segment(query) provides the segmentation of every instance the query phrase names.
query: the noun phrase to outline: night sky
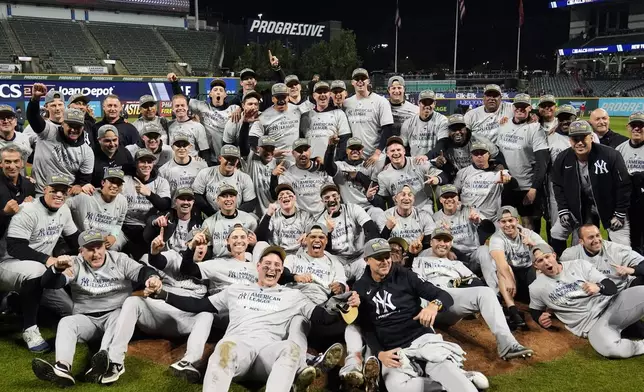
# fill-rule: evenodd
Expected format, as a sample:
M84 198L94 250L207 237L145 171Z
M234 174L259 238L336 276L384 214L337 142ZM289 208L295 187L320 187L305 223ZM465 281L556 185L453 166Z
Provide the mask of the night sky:
M359 54L367 67L373 70L388 68L393 58L395 35L394 19L396 7L396 1L332 0L321 2L307 2L281 1L277 7L270 1L247 0L242 3L233 2L219 3L206 11L207 0L200 0L201 13L217 13L232 23L241 23L243 18L254 18L261 12L264 19L307 23L331 20L340 20L344 28L351 29L356 33ZM488 69L514 69L516 65L516 52L519 0L466 0L466 13L463 23L459 28L458 69L469 69L489 60ZM429 69L442 65L452 68L456 4L456 0L427 0L420 2L409 0L400 0L400 9L402 24L399 34L399 60L408 56L417 69ZM522 29L521 48L521 65L534 69L554 70L555 65L554 54L557 48L568 40L569 11L565 9L552 10L548 8L546 0L524 0L525 23ZM374 54L366 48L383 43L388 44L388 48Z

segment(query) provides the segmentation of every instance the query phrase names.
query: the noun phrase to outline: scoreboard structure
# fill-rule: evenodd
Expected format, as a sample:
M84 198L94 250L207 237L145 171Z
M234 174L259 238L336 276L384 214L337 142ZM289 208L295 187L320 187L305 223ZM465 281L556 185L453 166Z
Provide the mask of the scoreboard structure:
M190 0L21 0L20 3L27 3L41 5L51 5L63 7L85 8L89 9L131 12L151 12L157 14L161 13L164 14L185 15L190 12Z

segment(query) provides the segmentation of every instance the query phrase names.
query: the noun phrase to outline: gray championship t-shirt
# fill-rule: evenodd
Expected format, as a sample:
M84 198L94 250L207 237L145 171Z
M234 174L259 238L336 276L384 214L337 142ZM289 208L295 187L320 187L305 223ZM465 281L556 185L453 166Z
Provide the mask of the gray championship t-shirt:
M559 154L560 153L570 147L569 137L555 132L547 136L547 140L550 151L551 158L551 162L554 162Z
M192 184L192 188L195 194L205 195L206 199L216 212L219 208L217 201L217 193L220 186L226 184L233 186L238 191L237 202L237 208L244 202L252 200L256 198L255 190L250 176L237 168L231 176L225 176L221 174L219 165L201 170L195 178Z
M394 120L391 110L391 106L388 100L378 94L370 93L368 97L362 98L354 95L346 99L343 104L353 136L361 139L364 145L364 154L367 158L371 156L379 146L381 130L383 126L393 124Z
M346 286L346 277L344 267L336 257L325 252L324 256L320 258L316 258L309 255L303 251L300 255L288 255L283 265L296 275L311 274L313 281L310 283L296 283L292 286L302 291L314 304L321 304L327 301L332 294L329 285L334 282L340 283Z
M412 269L421 279L428 281L434 285L443 288L447 288L452 287L450 281L467 277L474 276L474 273L470 270L461 262L457 260L451 260L447 258L429 257L424 257L414 257Z
M32 152L31 143L29 137L23 133L18 132L14 132L14 138L10 140L4 139L0 134L0 149L1 149L8 145L13 145L21 150L21 155L25 164ZM23 175L25 174L25 170L23 168Z
M393 207L384 212L387 217L392 216L396 219L396 224L391 231L390 238L397 237L405 239L409 244L413 241L418 240L422 235L425 237L430 237L436 225L430 213L424 210L413 208L411 214L406 217L399 215L395 207Z
M92 196L82 193L67 199L66 203L69 207L74 221L79 231L83 231L91 229L98 230L107 235L111 235L118 238L128 210L128 203L126 199L122 194L118 194L112 202L108 203L104 201L100 190L96 190Z
M186 164L179 164L173 159L163 165L159 169L159 176L166 179L169 183L171 195L173 195L177 189L187 188L191 188L194 181L198 173L202 170L207 168L208 166L205 161L196 159L191 157L190 161Z
M446 215L442 209L433 214L433 220L438 227L448 228L451 232L453 237L453 247L468 256L473 252L479 248L479 238L477 232L478 225L474 224L469 218L472 208L462 204L453 215ZM481 219L486 218L482 215Z
M447 117L435 111L428 120L423 120L417 114L407 119L402 125L400 134L405 144L410 147L410 152L411 156L425 155L435 147L437 141L441 139L449 136L447 125Z
M216 162L223 143L222 143L224 128L229 118L231 113L240 107L236 105L231 105L226 108L221 110L207 102L194 99L189 100L189 107L192 111L194 113L198 115L201 123L205 130L212 155L212 161Z
M258 280L258 276L256 264L251 260L252 256L243 261L232 258L219 258L196 263L199 269L203 278L210 282L210 294L214 294L233 284L252 285L256 284Z
M309 111L302 115L300 126L303 135L308 139L311 146L311 157L324 157L328 144L329 137L335 133L340 136L345 135L350 135L351 132L346 115L341 109L333 109L322 112L318 112L314 110Z
M448 149L445 153L445 157L457 170L461 170L471 165L472 165L471 147L474 142L484 143L487 145L491 159L497 156L499 151L498 147L488 139L478 134L472 134L468 143L461 147L455 147Z
M298 240L302 235L306 233L306 227L313 222L313 218L310 213L296 207L295 215L286 217L281 209L276 210L269 222L269 229L272 234L272 238L269 244L280 246L284 248L286 252L290 254L298 251L300 247Z
M532 256L529 247L523 243L521 235L517 234L516 238L512 239L507 236L499 229L490 237L489 246L490 252L495 251L503 251L505 254L506 260L509 265L516 268L531 268L532 264ZM518 230L526 234L530 240L536 244L545 244L545 242L538 234L531 230L519 226Z
M394 129L400 130L403 124L409 119L419 114L419 106L410 102L405 100L400 104L393 104L389 102L392 114L394 121Z
M277 160L273 159L266 164L264 164L258 155L251 149L245 164L243 167L244 172L249 175L258 200L257 207L255 211L257 216L263 216L268 208L269 204L273 202L270 193L270 181L271 175L277 164ZM290 167L290 162L284 159L283 163L286 168Z
M377 174L377 181L379 186L378 195L385 197L393 197L400 188L404 185L409 185L415 193L415 206L419 208L423 208L431 198L431 186L425 185L425 181L430 177L439 175L443 172L428 162L416 164L411 157L406 157L405 165L400 169L396 169L390 164L382 171Z
M334 161L337 167L337 171L333 177L333 180L339 189L342 200L346 203L350 203L358 205L366 210L370 209L372 206L366 197L366 190L363 185L356 177L357 173L361 173L371 179L376 178L378 173L383 170L385 160L378 160L375 164L367 168L362 160L358 165L353 165L345 161Z
M136 182L131 176L127 175L124 182L122 194L126 199L128 203L128 210L124 222L125 225L145 226L146 222L146 216L153 207L152 203L143 195L136 192L135 186ZM166 197L171 198L170 187L167 180L161 177L156 177L154 180L146 184L152 193L156 194L162 198Z
M536 161L535 152L548 149L548 145L546 137L539 127L539 123L529 123L515 124L510 120L499 128L496 142L506 161L506 165L509 169L512 176L516 179L521 190L527 190L531 188L532 184L532 178Z
M299 138L301 116L306 110L305 106L299 106L288 103L287 108L284 112L279 112L272 106L259 115L259 119L251 125L249 132L249 136L261 137L267 135L276 141L276 149L283 150L290 150L294 141Z
M502 121L512 121L514 111L512 103L503 101L496 112L486 113L483 105L469 111L464 115L464 119L468 128L475 134L481 135L495 143L497 142L497 133Z
M292 165L278 178L279 184L283 183L291 185L297 196L297 207L308 212L315 217L325 209L320 196L320 188L325 184L333 181L324 171L318 171L312 172L298 168L296 165Z
M182 255L175 250L163 251L161 255L165 256L167 262L165 268L158 271L163 283L163 289L168 292L181 296L196 298L203 298L208 292L207 282L191 277L183 275L180 271L182 260Z
M494 221L495 221L502 202L501 196L503 191L503 184L499 183L500 179L500 172L486 170L482 170L471 165L458 171L455 179L454 184L460 192L460 199L462 204L473 207L482 215ZM509 175L508 170L503 170L505 176Z
M190 152L190 156L198 156L199 151L208 150L210 147L204 126L200 123L190 120L182 122L175 120L169 124L169 145L174 144L174 139L177 134L181 134L186 135L193 147Z
M625 162L628 171L631 175L637 172L644 172L644 150L641 145L636 148L632 147L629 140L617 146L616 149L622 156Z
M229 230L236 224L240 224L247 229L254 232L257 227L257 222L254 216L238 209L236 216L232 217L223 216L220 211L219 211L204 221L202 227L207 228L209 233L211 234L211 238L213 253L213 257L217 257L226 256L230 254L226 243Z
M352 260L359 257L364 252L364 235L362 226L366 223L371 220L370 216L366 213L364 209L356 204L343 204L339 215L335 217L331 217L326 211L317 218L317 223L325 224L327 218L330 218L335 224L334 230L330 232L332 245L332 253L348 260Z
M173 159L173 151L171 147L164 144L154 154L156 158L154 165L157 169L161 167L166 163ZM132 158L134 158L137 151L144 148L137 145L138 144L135 144L124 147L131 153Z
M164 131L161 134L161 139L165 145L168 143L168 137L167 132L163 126L160 116L155 116L154 120L147 120L143 117L139 117L132 125L139 131L139 135L144 127L148 124L153 124L157 126Z

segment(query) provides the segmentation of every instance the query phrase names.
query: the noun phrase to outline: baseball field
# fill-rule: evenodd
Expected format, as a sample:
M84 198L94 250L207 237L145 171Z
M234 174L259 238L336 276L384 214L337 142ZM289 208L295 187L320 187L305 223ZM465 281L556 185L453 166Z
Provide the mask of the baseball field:
M447 340L458 341L467 353L465 368L481 371L490 378L490 391L507 392L585 392L589 391L634 392L644 390L644 356L625 360L609 360L597 355L585 340L577 338L566 331L560 323L556 322L557 331L544 331L528 318L529 331L517 331L516 336L519 341L535 350L535 356L528 360L501 361L496 355L494 338L481 319L465 320L450 329L440 331ZM136 340L131 344L125 363L125 373L115 385L109 388L124 392L150 390L157 392L172 391L192 392L201 390L201 385L191 385L172 377L167 370L168 365L181 356L185 347L181 342L150 340ZM58 390L55 386L36 379L31 370L31 361L34 355L29 352L21 338L20 320L16 315L0 316L0 392L26 391L35 392ZM79 343L72 372L78 381L88 366L91 355L87 345ZM55 325L45 320L41 329L44 337L54 346ZM626 118L611 118L611 129L625 134ZM78 382L74 389L81 391L104 391L106 387ZM235 384L230 390L237 392L253 390ZM44 359L55 362L54 352L42 355ZM313 391L326 391L323 379Z

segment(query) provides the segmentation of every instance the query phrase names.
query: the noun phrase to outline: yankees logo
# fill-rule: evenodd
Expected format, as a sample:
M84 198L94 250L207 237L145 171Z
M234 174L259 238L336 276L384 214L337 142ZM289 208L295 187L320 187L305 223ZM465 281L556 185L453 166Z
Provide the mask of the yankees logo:
M603 160L600 161L596 161L594 164L595 168L595 174L608 174L607 163Z
M380 315L392 311L396 310L396 306L392 304L391 297L391 293L384 291L382 296L381 293L377 293L372 299L376 306L376 314Z

